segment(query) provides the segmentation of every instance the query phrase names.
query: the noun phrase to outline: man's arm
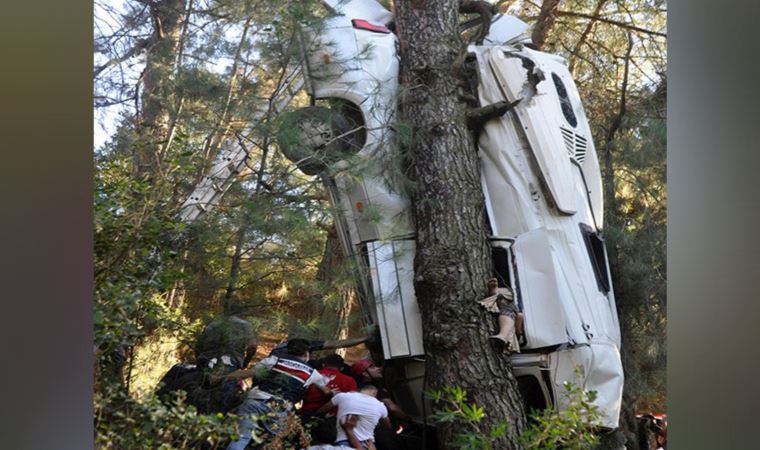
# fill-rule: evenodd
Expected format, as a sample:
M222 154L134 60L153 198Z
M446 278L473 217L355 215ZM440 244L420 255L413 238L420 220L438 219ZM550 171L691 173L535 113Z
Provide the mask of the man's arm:
M278 358L270 356L270 357L265 358L258 362L250 369L239 369L224 375L212 376L210 380L213 383L223 380L239 380L247 378L252 378L261 371L273 367Z
M370 338L367 335L362 337L340 340L326 340L322 346L322 350L333 350L338 348L342 348L355 346L365 342Z
M330 396L334 395L337 391L338 390L333 390L329 388L329 387L325 385L315 384L316 387L324 394L328 396Z
M380 401L386 406L389 413L394 415L395 417L406 420L407 419L411 419L409 415L405 413L406 412L392 400L388 398L386 398Z
M320 416L322 416L328 413L335 405L328 401L323 405L315 411L315 415Z
M361 443L356 436L353 431L358 421L358 416L350 414L345 416L344 421L340 424L347 436L350 444L353 448L358 450L362 450L362 446Z
M338 391L330 389L327 385L328 381L324 376L317 371L313 371L310 377L306 382L305 386L313 385L319 389L324 395L331 396Z

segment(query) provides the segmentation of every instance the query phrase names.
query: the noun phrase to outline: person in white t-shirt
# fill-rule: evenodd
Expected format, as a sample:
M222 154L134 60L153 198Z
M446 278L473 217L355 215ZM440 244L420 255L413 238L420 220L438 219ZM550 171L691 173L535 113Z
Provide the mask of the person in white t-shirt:
M374 449L374 430L381 419L385 426L391 427L386 406L376 398L378 390L376 386L368 384L361 388L358 392L338 393L333 396L331 400L320 409L328 410L333 406L338 407L336 428L337 434L336 445L347 445L357 449L369 450Z

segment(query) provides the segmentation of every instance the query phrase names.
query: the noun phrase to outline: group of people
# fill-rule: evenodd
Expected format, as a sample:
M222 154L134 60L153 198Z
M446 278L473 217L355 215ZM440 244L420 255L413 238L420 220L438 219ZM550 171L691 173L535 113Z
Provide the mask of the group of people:
M157 394L166 399L173 391L186 391L186 400L204 414L233 413L240 416L239 439L229 444L228 450L244 450L257 434L265 433L274 437L282 436L289 418L296 414L312 431L313 450L349 448L369 450L393 450L395 438L389 416L406 421L410 418L391 398L382 386L383 370L368 359L357 360L349 367L338 354L332 353L317 360L314 353L358 345L367 341L366 337L352 339L325 341L294 338L277 345L268 356L250 366L259 345L252 324L235 316L226 316L211 322L201 334L195 348L196 364L177 364L162 378ZM488 279L489 296L480 302L485 309L497 314L499 331L490 338L508 352L520 352L518 336L523 336L523 317L509 288L498 286L497 278Z
M251 325L245 320L231 316L216 320L207 326L196 345L196 364L177 364L161 379L158 395L165 396L177 390L186 390L187 402L196 406L201 413L231 412L239 416L239 438L228 445L227 450L243 450L258 436L276 437L285 432L288 416L296 415L311 431L312 445L307 450L346 449L383 450L382 437L392 435L390 414L406 419L404 412L388 396L382 385L382 369L366 358L347 365L339 354L332 353L320 359L313 358L315 352L357 345L368 340L363 338L334 341L318 341L293 338L275 347L268 356L250 366L257 349L257 340Z

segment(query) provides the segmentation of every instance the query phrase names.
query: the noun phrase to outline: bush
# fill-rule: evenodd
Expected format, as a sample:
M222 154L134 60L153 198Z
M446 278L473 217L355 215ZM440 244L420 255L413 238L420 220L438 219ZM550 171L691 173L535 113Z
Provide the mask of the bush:
M236 438L237 430L237 417L232 415L203 415L198 413L194 406L186 404L184 392L180 390L170 402L162 403L154 394L147 394L139 400L132 398L121 389L107 387L101 392L96 392L94 397L95 437L96 447L106 449L159 449L163 450L176 449L180 450L205 448L210 449L224 448L230 439Z
M592 448L598 440L593 425L599 418L599 408L592 404L596 397L596 391L586 391L571 383L565 383L566 407L561 411L547 409L530 416L528 429L519 437L519 444L526 449L556 450L560 449L577 450ZM428 394L437 404L442 405L433 415L434 420L441 424L458 422L470 430L456 434L449 446L461 450L492 450L491 442L495 439L504 436L508 429L508 423L504 420L484 434L477 425L486 414L485 408L467 402L467 393L463 388L446 386L442 391L433 391Z
M592 404L596 397L596 391L585 391L580 387L566 381L564 385L567 402L566 408L561 411L547 409L530 417L530 426L521 437L521 441L525 448L551 450L563 449L578 450L592 448L598 440L598 436L594 432L593 423L599 419L598 407Z
M186 403L186 395L184 391L176 391L170 401L161 401L154 393L146 393L138 400L126 394L123 389L106 387L100 392L96 392L94 397L95 437L96 448L120 450L145 449L176 450L202 449L207 450L225 448L229 442L238 438L238 415L217 413L210 415L199 414L195 407ZM254 429L252 442L261 450L280 450L308 447L310 439L297 416L291 413L286 418L283 429L277 436L268 435L260 426Z

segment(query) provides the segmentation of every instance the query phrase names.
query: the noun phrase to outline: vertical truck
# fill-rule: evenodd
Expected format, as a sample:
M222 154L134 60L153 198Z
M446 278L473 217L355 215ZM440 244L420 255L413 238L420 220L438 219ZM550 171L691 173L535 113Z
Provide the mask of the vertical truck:
M469 45L467 55L477 77L473 80L481 107L504 101L517 104L508 113L485 122L478 141L482 186L488 217L494 274L500 285L510 287L525 318L522 351L509 356L527 408L565 408L563 383L570 382L598 393L595 401L602 413L597 426L617 428L623 388L620 330L603 235L602 183L597 155L578 91L562 57L531 49L528 25L513 16L496 14L482 45ZM306 174L321 176L329 193L344 251L355 262L357 283L365 324L379 328L381 346L374 351L393 379L390 387L403 410L421 421L431 410L424 397L425 350L422 339L421 318L413 287L415 231L408 198L389 167L397 156L393 123L398 89L398 41L391 29L392 14L374 0L324 0L330 16L320 31L304 30L303 46L307 51L288 92L305 87L315 104L289 114L278 140L282 152ZM184 215L189 221L221 195L244 152L232 148L217 166L218 179L206 178L187 201Z

